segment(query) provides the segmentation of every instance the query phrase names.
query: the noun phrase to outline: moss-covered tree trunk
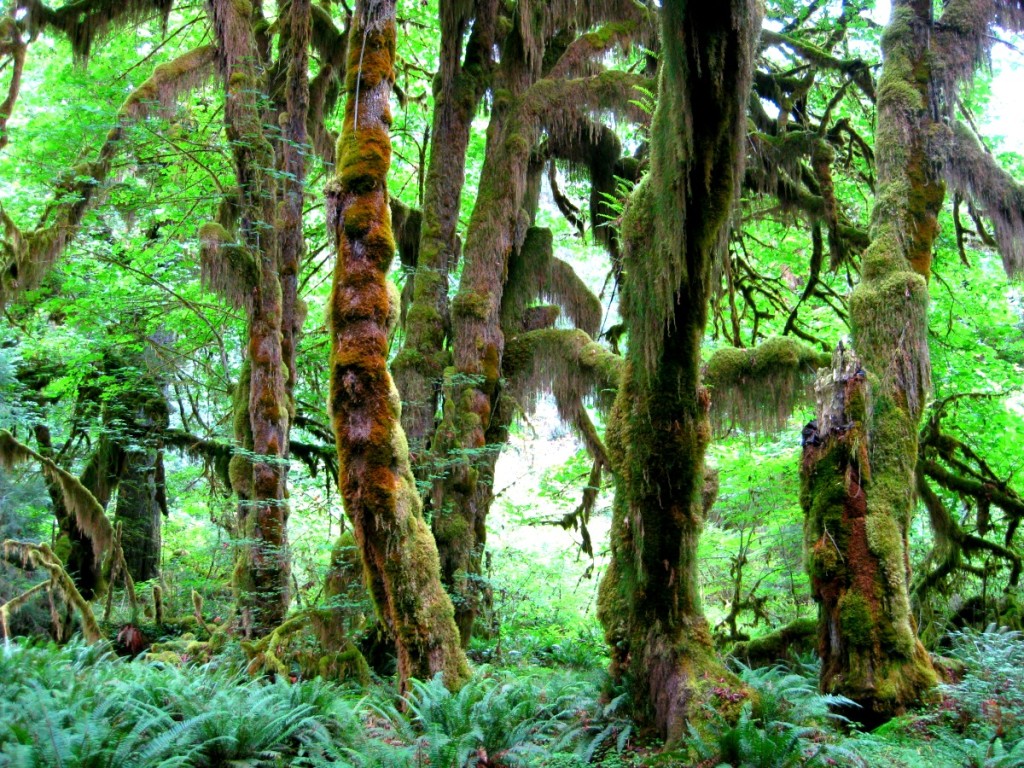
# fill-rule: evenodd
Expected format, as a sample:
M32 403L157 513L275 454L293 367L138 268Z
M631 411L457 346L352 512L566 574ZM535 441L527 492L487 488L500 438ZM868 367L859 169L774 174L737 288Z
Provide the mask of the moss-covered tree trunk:
M706 325L712 264L722 251L742 169L746 123L745 112L753 65L752 54L759 25L757 4L744 0L699 5L673 0L662 4L663 42L659 94L651 131L651 170L629 203L623 227L624 265L622 312L630 334L626 369L608 427L608 442L617 475L610 564L600 588L599 615L611 649L613 678L628 681L639 712L668 739L679 739L689 718L705 703L714 702L715 688L732 684L716 656L699 598L696 552L701 529L704 456L710 437L707 392L700 385L700 346Z
M224 260L213 280L236 296L247 311L249 331L247 367L248 381L239 383L239 392L248 391L248 408L243 418L237 391L235 400L236 437L245 436L241 447L252 452L233 463L233 484L240 490L238 534L242 542L234 580L245 634L264 634L282 622L290 600L286 523L288 515L286 483L290 419L288 389L294 365L294 323L285 319L287 308L296 308L295 285L296 259L283 259L282 243L286 240L294 201L279 206L274 150L263 129L263 117L257 95L261 90L256 68L258 53L252 5L238 0L215 0L210 6L218 41L217 61L225 86L225 123L239 183L237 243L222 228L200 232L205 241L215 241ZM292 11L306 10L308 28L308 6L293 2ZM249 420L247 425L237 423L242 418Z
M366 0L357 4L350 34L345 116L337 153L337 172L327 191L328 225L336 241L337 254L330 308L332 341L330 407L339 455L339 487L362 554L368 584L376 609L397 642L400 687L405 692L410 677L427 679L440 672L449 686L458 687L469 674L454 621L452 604L440 582L437 550L423 516L409 460L408 445L400 424L400 401L387 367L388 331L394 312L385 277L395 251L386 181L391 155L389 98L394 75L395 35L395 0Z
M159 576L162 535L162 518L167 512L162 445L159 436L168 427L168 411L162 390L152 379L147 379L134 393L135 402L126 406L133 418L129 423L129 440L121 448L122 456L114 520L122 525L121 544L126 567L134 581L145 581Z
M126 566L134 581L145 581L157 577L159 572L162 535L162 516L164 512L160 502L160 483L158 478L162 457L158 449L149 446L126 451L124 467L120 481L115 509L115 520L122 524L122 545Z
M503 297L511 258L524 244L539 190L540 170L533 155L543 131L564 133L590 119L594 112L604 110L625 114L636 93L632 87L648 82L636 75L602 70L596 60L613 46L626 41L639 24L640 5L614 3L577 4L548 11L528 2L517 5L494 76L492 113L476 202L469 221L459 290L451 305L453 363L443 373L444 414L433 441L434 461L444 469L430 491L433 530L441 557L443 581L455 597L457 622L467 644L478 607L478 589L487 514L492 496L489 484L508 422L493 421L496 414L510 410L502 404L502 365L505 340L502 319ZM572 33L613 19L605 35L573 37Z
M513 60L506 60L497 74L496 88L503 94L501 103L495 103L487 137L487 146L477 198L470 220L459 289L451 308L453 364L444 371L444 411L434 444L434 460L446 469L433 484L430 496L433 531L441 558L443 580L455 602L456 619L464 644L468 642L477 610L480 551L484 544L486 508L478 505L489 496L479 485L489 474L494 458L487 454L501 449L487 444L487 433L498 397L504 341L500 321L500 306L507 259L515 245L515 224L523 202L530 151L535 135L521 135L523 127L509 116L517 105L509 103L513 95L521 95L527 76L513 66Z
M489 80L494 43L497 1L481 0L467 7L453 0L442 0L439 8L441 21L440 66L436 89L431 138L430 160L425 179L421 230L411 304L405 322L406 342L393 363L395 381L403 400L402 424L408 438L414 470L429 462L429 445L433 434L443 372L451 357L445 345L449 337L448 274L458 259L457 230L471 125ZM473 25L463 61L462 42L469 24Z
M878 121L876 133L877 197L872 219L871 244L863 256L861 282L850 299L854 347L871 381L871 407L847 414L856 426L849 430L839 421L817 424L823 446L805 452L803 465L807 563L819 609L819 650L822 656L821 689L850 697L864 708L854 715L867 722L882 722L915 702L937 680L928 656L919 642L910 608L907 539L913 509L920 413L931 380L927 333L928 275L945 186L935 177L927 146L933 106L930 99L929 44L933 5L927 0L896 0L883 40L884 66L878 89ZM859 457L851 454L851 445L864 453Z

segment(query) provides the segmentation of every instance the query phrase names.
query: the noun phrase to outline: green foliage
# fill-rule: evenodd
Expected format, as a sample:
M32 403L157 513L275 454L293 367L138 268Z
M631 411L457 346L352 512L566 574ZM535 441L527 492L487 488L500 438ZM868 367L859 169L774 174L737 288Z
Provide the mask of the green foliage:
M846 719L832 711L836 707L851 706L852 702L842 697L819 693L815 679L816 667L808 666L794 671L782 666L754 669L740 665L738 672L740 678L755 691L752 700L744 703L737 721L732 722L719 715L705 734L691 727L690 748L692 758L704 761L714 760L740 768L789 768L793 766L852 764L853 754L840 743L838 736L831 726Z
M977 743L993 744L998 740L1016 750L1024 739L1024 683L1020 671L1024 664L1024 644L1021 633L990 626L985 632L958 632L951 635L952 655L965 664L965 673L959 682L942 686L944 698L944 716L948 724Z
M126 663L100 650L73 645L59 650L52 646L12 645L0 653L0 716L5 728L0 734L0 758L12 766L32 766L166 768L173 765L200 768L224 765L274 765L287 758L294 765L313 765L313 758L329 752L327 723L329 700L321 683L270 684L233 674L228 667L191 670L160 664Z

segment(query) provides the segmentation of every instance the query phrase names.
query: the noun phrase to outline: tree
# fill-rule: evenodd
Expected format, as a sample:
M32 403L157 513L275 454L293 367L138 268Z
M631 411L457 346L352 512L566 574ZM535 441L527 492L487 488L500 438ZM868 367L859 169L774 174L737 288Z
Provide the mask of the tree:
M658 101L651 129L651 170L631 198L623 225L623 316L630 335L627 365L608 428L612 462L617 474L610 564L601 585L599 613L611 651L613 678L630 680L630 692L642 715L669 739L681 738L688 718L713 697L712 686L726 674L717 661L697 591L696 547L701 528L704 455L710 436L707 392L700 386L700 345L706 325L712 265L722 251L743 166L747 105L760 15L755 4L739 1L699 7L681 1L665 3L662 9L662 56Z
M389 328L395 321L395 300L388 288L387 273L395 252L386 179L391 155L389 98L394 77L395 35L395 3L391 0L369 0L357 4L349 40L345 119L337 150L337 172L327 191L328 226L335 239L337 254L330 308L331 340L331 379L330 410L338 449L340 489L361 551L369 589L378 614L397 644L400 691L407 692L410 678L428 679L441 672L448 687L458 688L469 675L453 616L453 605L441 585L436 546L424 519L409 459L409 449L400 421L400 399L387 368Z
M838 353L835 366L820 386L817 432L805 441L803 505L807 513L806 546L813 590L820 607L819 644L822 688L852 698L863 710L855 715L866 722L884 721L919 700L922 692L937 682L930 660L919 640L910 604L909 527L916 500L919 424L932 377L927 332L928 282L945 187L940 169L961 193L978 196L996 219L1007 264L1015 264L1020 251L1020 210L993 203L991 193L979 183L978 155L962 144L953 154L940 151L951 131L937 115L952 116L959 84L969 77L984 49L988 26L999 19L1019 26L1023 22L1018 4L950 3L937 21L930 2L903 0L894 3L892 17L883 38L884 67L879 83L876 146L877 186L869 246L862 259L861 280L850 300L854 347L859 358ZM989 176L998 181L996 196L1012 196L1014 186L988 162L984 164Z
M432 442L434 474L429 499L445 584L456 597L457 623L467 644L477 610L486 517L491 504L494 468L517 407L503 386L506 335L526 330L528 303L541 297L556 300L579 329L595 334L600 328L600 304L566 263L553 259L542 235L532 228L537 207L544 164L550 157L564 157L570 147L580 152L604 132L595 115L611 113L638 119L634 87L648 82L644 76L618 69L606 69L601 59L610 51L650 37L651 17L645 8L629 0L595 3L546 5L529 0L515 5L490 86L493 102L480 183L467 230L461 279L451 306L452 365L443 370L443 411ZM519 259L540 269L516 289L509 284ZM532 321L551 327L560 311L552 303L545 312L533 310ZM602 171L619 159L616 141L613 158L602 157ZM583 407L566 401L564 414L579 414ZM416 322L424 306L414 302L409 316ZM432 162L447 162L439 153ZM515 294L506 301L506 288Z

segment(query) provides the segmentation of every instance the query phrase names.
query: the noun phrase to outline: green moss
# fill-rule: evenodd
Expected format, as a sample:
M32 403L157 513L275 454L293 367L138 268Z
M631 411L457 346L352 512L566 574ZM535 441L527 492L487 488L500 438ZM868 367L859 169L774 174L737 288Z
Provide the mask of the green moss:
M858 592L849 591L839 599L839 612L842 635L846 643L853 648L870 648L873 642L873 632L875 625L875 617L866 598Z
M169 664L173 666L183 666L183 659L179 654L173 651L167 650L163 651L152 651L146 654L145 659L146 662L151 662Z
M770 633L747 641L736 643L730 652L731 657L744 661L747 665L775 664L784 659L796 660L807 650L813 649L817 634L817 620L808 618L796 620Z
M364 687L369 685L372 677L368 663L362 653L353 644L349 643L344 650L319 657L316 667L316 673L324 680L343 682L355 682Z
M53 551L54 555L63 563L68 563L71 555L73 546L68 534L61 534L54 544Z
M462 291L452 300L452 310L454 314L466 317L470 317L482 320L486 320L491 310L492 301L489 296L466 291Z
M434 535L439 541L443 541L457 549L461 549L460 544L470 540L471 527L469 521L461 515L450 512L439 514L433 525Z
M900 529L894 519L890 516L885 514L871 513L865 517L865 526L868 545L871 551L879 560L890 582L890 587L895 592L906 588L904 581L905 564L903 556L904 542Z

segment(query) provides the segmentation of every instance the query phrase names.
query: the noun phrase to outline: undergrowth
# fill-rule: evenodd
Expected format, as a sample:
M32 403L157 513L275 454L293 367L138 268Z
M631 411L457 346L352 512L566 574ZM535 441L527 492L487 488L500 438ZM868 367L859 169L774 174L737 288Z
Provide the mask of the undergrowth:
M851 701L817 692L817 670L813 662L756 669L738 665L737 674L754 693L734 721L710 711L703 727L693 728L684 743L667 751L634 728L625 711L626 695L599 694L609 683L575 669L478 667L471 681L457 693L449 692L439 679L415 682L406 700L395 700L390 686L378 683L368 689L348 688L318 680L275 681L245 676L240 652L226 652L213 664L184 667L120 658L100 646L13 643L0 649L0 767L125 768L191 768L284 766L358 768L549 768L691 766L699 768L790 768L794 766L1024 768L1024 643L1019 633L991 629L987 632L952 634L950 655L963 674L957 682L942 685L928 707L897 719L871 733L860 733L833 709L850 711Z

